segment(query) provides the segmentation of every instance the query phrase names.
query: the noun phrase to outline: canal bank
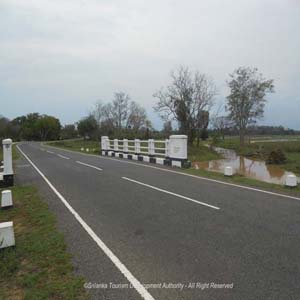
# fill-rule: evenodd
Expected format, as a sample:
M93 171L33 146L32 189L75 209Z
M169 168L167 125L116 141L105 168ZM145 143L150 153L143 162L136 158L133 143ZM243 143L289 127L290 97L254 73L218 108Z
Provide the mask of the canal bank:
M201 169L214 172L223 173L226 166L231 166L236 174L265 182L275 184L284 184L286 176L294 173L286 171L279 165L271 165L262 160L258 160L246 157L242 155L238 155L234 150L230 149L226 149L219 147L213 147L213 150L220 154L224 158L215 160L195 162L192 163L192 167L196 169ZM298 175L298 182L300 182L300 179Z

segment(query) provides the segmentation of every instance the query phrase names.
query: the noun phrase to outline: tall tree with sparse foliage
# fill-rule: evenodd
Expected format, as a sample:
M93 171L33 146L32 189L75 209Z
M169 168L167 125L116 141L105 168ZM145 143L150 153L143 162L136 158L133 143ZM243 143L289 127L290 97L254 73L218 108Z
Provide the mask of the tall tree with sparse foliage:
M244 146L245 137L248 126L253 124L263 117L267 93L274 92L273 80L266 80L263 76L256 68L240 67L230 74L230 80L228 83L230 90L230 94L227 98L227 102L226 109L229 113L229 117L239 132L241 146Z
M189 68L183 66L171 73L172 80L170 85L154 94L154 97L158 99L158 102L154 108L164 120L177 120L179 127L179 131L184 134L188 135L189 142L191 145L198 134L199 137L199 134L205 126L207 122L203 118L209 117L209 111L213 104L213 101L216 94L216 88L212 80L208 76L197 71L194 73L189 70Z
M151 122L147 118L146 110L140 105L136 102L131 100L130 99L129 95L123 92L114 93L114 97L112 101L107 103L103 103L100 101L97 102L93 111L92 114L97 121L100 131L104 134L119 136L127 133L130 131L135 134L140 131L152 128Z

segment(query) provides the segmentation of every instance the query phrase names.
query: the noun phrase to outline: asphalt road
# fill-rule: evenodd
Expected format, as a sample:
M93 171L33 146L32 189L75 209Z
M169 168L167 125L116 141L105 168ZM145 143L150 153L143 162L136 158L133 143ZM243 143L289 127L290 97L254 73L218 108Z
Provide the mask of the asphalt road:
M300 299L300 200L269 194L192 177L179 174L167 168L125 160L93 156L51 148L37 143L24 143L18 146L30 160L21 159L16 167L18 182L36 184L50 208L57 215L59 229L65 233L67 244L74 257L73 262L77 273L85 277L88 289L92 299L164 299L181 300L206 299ZM143 289L143 285L152 285L150 289Z

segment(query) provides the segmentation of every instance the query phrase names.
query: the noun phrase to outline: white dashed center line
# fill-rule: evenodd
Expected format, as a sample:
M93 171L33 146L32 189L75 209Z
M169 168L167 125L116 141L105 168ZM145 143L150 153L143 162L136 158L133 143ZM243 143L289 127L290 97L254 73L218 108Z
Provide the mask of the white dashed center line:
M64 159L69 159L71 158L58 154L56 155Z
M126 177L122 177L122 179L138 184L155 190L168 194L184 199L201 205L209 207L214 209L219 210L220 208L201 201L195 200L191 198L165 190L154 186L137 181Z
M75 162L82 165L92 168L93 168L97 170L101 171L104 170L100 168L95 166L91 165L78 161Z

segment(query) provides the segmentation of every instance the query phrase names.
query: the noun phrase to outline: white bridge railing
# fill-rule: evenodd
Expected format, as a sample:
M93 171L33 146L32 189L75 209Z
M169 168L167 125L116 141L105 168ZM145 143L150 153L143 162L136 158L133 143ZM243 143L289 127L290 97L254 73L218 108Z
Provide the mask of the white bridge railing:
M168 164L172 165L172 160L182 162L187 160L187 136L183 135L173 135L168 138L170 139L161 140L157 140L151 139L147 140L133 139L135 140L121 139L110 139L106 136L101 136L101 145L102 155L107 155L112 156L123 157L131 159L141 160L153 162L153 158L157 157L157 161L164 159L164 164Z
M140 155L138 154L153 156L158 156L169 157L169 139L163 140L155 140L151 139L147 140L142 140L138 139L132 140L122 139L124 140L114 139L106 140L105 150L120 152L129 153Z

